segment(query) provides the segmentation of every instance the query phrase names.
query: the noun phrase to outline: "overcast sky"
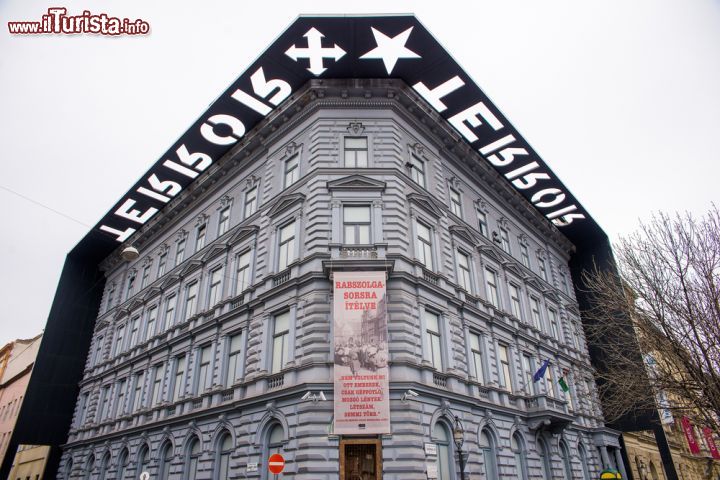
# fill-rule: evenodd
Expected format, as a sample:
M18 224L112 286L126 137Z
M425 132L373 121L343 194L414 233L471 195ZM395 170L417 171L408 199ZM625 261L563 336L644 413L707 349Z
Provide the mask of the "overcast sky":
M364 0L360 2L315 1L271 2L223 1L53 1L5 0L0 3L0 195L3 219L0 240L0 346L11 339L32 337L44 327L65 255L206 108L301 13L413 13L471 76L558 175L613 240L634 230L639 219L648 219L651 212L687 210L701 215L717 197L716 183L720 175L720 155L713 142L720 140L720 3L716 0L573 1L419 2ZM72 15L87 11L149 21L152 32L148 36L114 38L89 35L10 36L6 21L39 20L49 7L65 6ZM76 222L10 193L8 189L72 217Z

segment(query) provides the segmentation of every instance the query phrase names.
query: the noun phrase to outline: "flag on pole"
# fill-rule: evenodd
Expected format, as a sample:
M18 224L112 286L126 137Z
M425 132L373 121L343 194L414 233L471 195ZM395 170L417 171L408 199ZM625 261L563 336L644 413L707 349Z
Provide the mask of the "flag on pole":
M569 387L564 377L562 376L561 376L558 381L558 383L560 386L563 392L567 393L569 391Z
M549 364L549 360L545 360L541 366L534 375L533 378L533 382L537 382L541 380L545 375L547 368Z

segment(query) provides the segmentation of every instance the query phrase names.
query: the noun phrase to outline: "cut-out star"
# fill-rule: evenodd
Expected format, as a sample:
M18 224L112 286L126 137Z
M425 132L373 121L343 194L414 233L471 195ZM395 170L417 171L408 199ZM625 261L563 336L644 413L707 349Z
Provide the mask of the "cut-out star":
M411 27L403 32L392 38L371 27L372 32L377 43L377 47L361 56L360 59L382 59L388 74L391 74L394 67L399 59L412 58L421 58L421 56L407 48L405 45L413 28Z

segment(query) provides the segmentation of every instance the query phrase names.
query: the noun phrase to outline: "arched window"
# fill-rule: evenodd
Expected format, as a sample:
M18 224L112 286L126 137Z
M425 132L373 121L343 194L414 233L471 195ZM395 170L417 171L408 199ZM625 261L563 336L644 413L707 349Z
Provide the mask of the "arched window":
M450 435L447 426L441 422L437 422L433 430L433 434L432 436L437 449L437 460L438 480L448 480L452 478L451 475L454 471L454 466L452 453L450 443Z
M149 450L147 445L142 445L139 452L138 456L137 465L136 478L139 478L140 474L148 470L149 462Z
M519 433L515 432L511 438L511 449L514 455L517 475L519 480L527 480L528 476L527 469L527 459L525 445L523 440Z
M94 455L91 454L88 459L85 466L84 473L84 479L86 480L90 480L95 466L95 459Z
M229 470L230 458L233 448L232 436L228 432L224 432L218 439L216 451L216 458L214 470L215 470L213 479L217 480L225 480L228 478Z
M125 447L120 453L118 459L118 464L116 478L118 480L123 480L124 478L128 461L128 451Z
M199 460L201 453L201 446L198 438L194 437L188 445L186 452L185 471L187 480L196 480L197 476Z
M158 478L161 480L168 480L170 477L171 464L173 455L173 450L171 442L166 442L160 450L159 459L159 463Z
M485 429L482 429L480 436L480 447L483 458L483 464L485 476L484 478L488 480L498 480L497 455L496 447L494 440L490 433Z
M567 445L565 441L561 440L559 444L560 448L560 453L563 465L563 471L565 480L573 480L572 468L571 463L569 452Z
M583 476L583 480L591 480L590 476L589 467L589 463L586 450L581 443L578 447L578 451L582 468Z
M537 444L537 448L541 463L542 478L552 478L551 474L552 472L549 451L545 442L543 439L538 439Z
M73 462L72 458L68 458L68 460L65 466L64 475L65 480L70 480L72 474Z
M109 466L110 462L110 454L109 452L104 455L104 456L101 462L99 476L98 475L98 480L105 480Z
M660 477L659 476L656 468L653 462L651 461L650 460L649 467L652 480L659 480Z
M280 423L272 423L267 429L267 433L265 439L265 452L262 458L267 459L271 455L277 453L281 453L282 446L284 438L284 429ZM264 479L268 478L268 470L266 465L262 470Z

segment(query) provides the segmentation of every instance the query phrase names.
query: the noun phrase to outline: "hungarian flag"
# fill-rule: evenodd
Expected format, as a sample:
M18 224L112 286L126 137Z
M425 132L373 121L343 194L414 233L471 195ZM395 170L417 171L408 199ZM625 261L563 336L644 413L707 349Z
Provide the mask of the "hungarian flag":
M561 376L558 381L559 386L561 387L562 391L566 393L569 392L569 387L567 383L566 382L565 378Z
M533 377L533 383L537 382L542 379L545 375L547 368L549 364L549 360L545 360Z

